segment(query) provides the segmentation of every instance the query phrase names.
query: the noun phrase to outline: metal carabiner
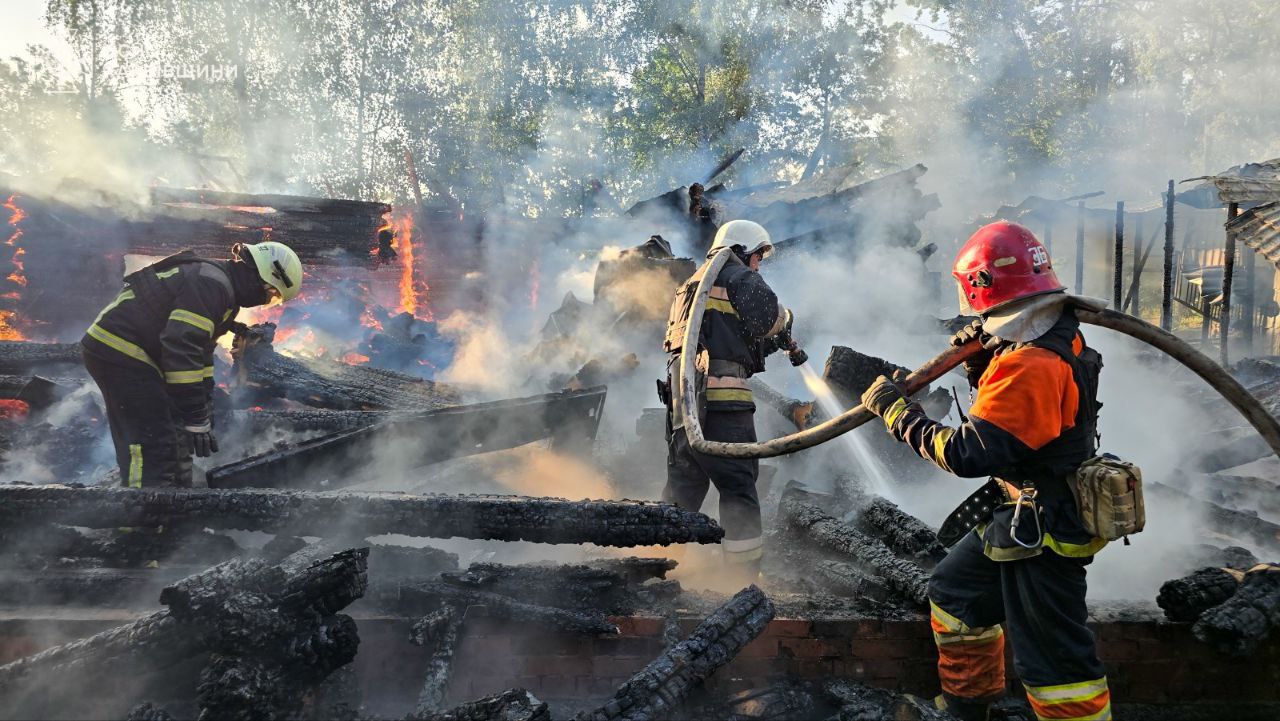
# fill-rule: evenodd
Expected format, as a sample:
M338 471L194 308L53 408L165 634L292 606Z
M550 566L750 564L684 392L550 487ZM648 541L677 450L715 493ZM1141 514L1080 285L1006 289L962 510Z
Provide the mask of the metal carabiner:
M1013 541L1023 548L1032 549L1038 548L1042 545L1044 536L1035 500L1037 495L1037 490L1033 487L1025 487L1020 490L1019 496L1015 501L1015 508L1010 527L1010 535ZM1029 507L1035 522L1037 536L1035 541L1030 544L1023 543L1018 537L1017 532L1020 521L1020 516L1024 507Z

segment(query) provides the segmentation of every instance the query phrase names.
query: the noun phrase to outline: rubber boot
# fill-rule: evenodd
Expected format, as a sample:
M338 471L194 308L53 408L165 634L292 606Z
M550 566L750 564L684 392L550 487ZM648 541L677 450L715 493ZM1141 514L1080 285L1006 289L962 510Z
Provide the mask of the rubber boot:
M990 714L991 707L995 699L967 699L944 693L935 698L935 704L939 709L944 710L963 721L988 721Z
M731 553L725 552L725 573L731 585L737 588L744 588L749 585L758 583L761 570L761 556L757 555L753 558L747 559L742 558L742 554Z

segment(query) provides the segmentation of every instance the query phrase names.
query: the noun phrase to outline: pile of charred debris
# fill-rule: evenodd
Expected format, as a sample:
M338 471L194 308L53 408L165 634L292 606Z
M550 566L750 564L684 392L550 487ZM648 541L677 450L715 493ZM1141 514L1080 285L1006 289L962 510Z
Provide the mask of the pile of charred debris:
M608 386L638 380L638 349L657 349L671 291L697 267L658 235L598 264L591 303L570 295L550 316L526 361L542 394L495 400L394 368L422 363L436 343L430 326L410 315L375 312L382 330L357 348L370 362L356 364L279 352L274 324L257 325L219 363L214 417L229 461L203 469L195 489L121 489L106 442L107 431L74 343L0 342L0 460L11 483L0 488L0 609L121 610L116 627L0 665L0 718L372 719L355 688L362 613L412 620L408 643L430 653L415 703L394 717L425 720L822 719L950 719L914 697L845 680L789 681L729 695L709 693L702 683L735 658L776 616L926 620L928 575L946 553L932 527L876 493L834 453L808 453L803 473L788 465L762 465L760 492L767 515L766 565L760 583L730 595L688 590L669 577L680 565L653 547L719 543L724 531L708 516L655 502L373 491L355 487L399 474L404 480L459 459L537 443L630 476L639 497L656 498L662 478L662 409L645 408L636 422L636 440L620 451L596 443ZM1181 560L1184 575L1162 587L1158 603L1170 620L1191 624L1196 637L1225 655L1253 654L1280 634L1280 572L1234 542L1280 557L1275 463L1267 446L1243 429L1207 434L1204 466L1150 485L1149 498L1199 508L1210 544ZM732 189L712 182L732 158L702 180L632 207L625 214L668 228L673 217L705 248L716 225L739 216L760 220L785 245L857 244L872 225L878 238L929 255L914 224L937 203L914 188L921 166L863 184L852 181L852 168L836 168L791 186ZM563 634L614 635L622 617L663 618L666 651L590 708L555 708L518 687L451 707L454 660L473 608L484 615ZM378 206L272 196L228 197L161 191L153 201L190 219L202 245L212 248L227 239L221 220L202 217L210 203L278 207L301 229L321 217L332 239L294 239L322 266L393 255ZM903 368L890 361L835 346L822 375L839 402L850 408L875 378ZM805 429L825 419L815 400L793 398L753 378L762 424ZM561 564L486 550L457 551L456 540L589 546ZM1274 411L1280 411L1280 364L1264 359L1238 363L1236 375ZM921 461L883 433L865 437L889 474L908 476ZM945 417L956 400L940 386L919 396L932 417ZM932 343L967 318L916 329ZM1011 700L998 710L1003 719L1031 718L1025 706ZM1234 422L1206 396L1205 411L1231 429ZM820 489L789 480L793 473L826 480ZM353 318L369 310L342 292ZM686 634L679 622L693 613L703 620ZM79 233L102 221L80 213ZM645 555L609 555L604 549L637 549Z

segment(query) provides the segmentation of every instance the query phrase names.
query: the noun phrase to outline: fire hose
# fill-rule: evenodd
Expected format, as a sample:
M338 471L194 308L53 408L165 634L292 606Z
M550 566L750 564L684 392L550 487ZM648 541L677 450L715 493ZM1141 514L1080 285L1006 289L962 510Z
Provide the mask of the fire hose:
M681 399L683 423L691 447L698 452L721 457L744 458L766 458L788 454L818 445L850 431L877 417L861 404L811 428L763 442L741 443L708 441L703 433L696 409L696 389L693 375L701 324L710 289L732 251L726 248L715 255L701 278L684 335L677 389ZM1280 423L1242 385L1217 363L1174 335L1138 318L1111 310L1077 307L1074 312L1081 322L1113 330L1141 341L1163 352L1188 368L1206 382L1243 415L1276 454L1280 457ZM913 395L983 349L977 341L949 349L925 363L905 378L901 385L908 396Z

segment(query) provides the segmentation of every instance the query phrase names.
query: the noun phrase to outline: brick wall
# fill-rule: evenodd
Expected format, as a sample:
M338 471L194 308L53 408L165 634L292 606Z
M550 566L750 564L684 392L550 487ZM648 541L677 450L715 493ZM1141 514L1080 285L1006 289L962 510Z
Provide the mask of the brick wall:
M612 695L616 687L663 652L661 618L613 618L623 633L607 638L550 632L489 617L481 607L468 610L448 691L448 702L458 703L520 685L563 710L589 707ZM920 694L936 693L935 656L929 624L924 619L903 621L850 621L779 619L707 683L712 692L729 692L758 687L783 678L827 679L841 677ZM1280 646L1273 644L1249 660L1222 658L1192 637L1188 625L1145 621L1093 623L1118 703L1280 702ZM369 714L401 717L414 707L430 653L408 642L412 619L377 616L357 616L362 641L354 670ZM0 620L0 663L118 625L123 619L56 619ZM690 632L700 619L681 620L682 633ZM1010 690L1017 692L1016 679L1010 677Z
M514 686L526 687L545 700L572 705L608 697L618 685L662 652L660 618L614 618L623 632L618 637L596 638L550 633L484 616L483 609L472 609L465 625L449 690L449 701L461 702ZM739 691L782 679L824 679L844 677L879 686L921 694L936 694L935 653L928 620L892 621L839 621L779 619L707 684L714 691ZM1128 703L1155 703L1220 701L1280 701L1280 648L1273 647L1248 660L1222 658L1192 637L1188 625L1145 621L1093 623L1116 699ZM1020 691L1010 655L1007 665L1011 691ZM692 630L698 619L682 620L682 631Z

